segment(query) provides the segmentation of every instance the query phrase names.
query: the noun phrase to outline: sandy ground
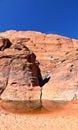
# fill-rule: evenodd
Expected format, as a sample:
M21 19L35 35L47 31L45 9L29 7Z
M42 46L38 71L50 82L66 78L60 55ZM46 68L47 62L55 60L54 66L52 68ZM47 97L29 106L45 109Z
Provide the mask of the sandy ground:
M46 115L40 116L42 115L29 115L23 116L8 114L10 115L0 114L0 130L78 130L78 117L72 116L58 116Z
M0 114L0 130L78 130L78 101L76 102L70 103L61 111L55 111L49 112L45 111L41 113L40 112L38 113L32 113L18 114L12 112L14 111L7 112L9 111L5 111L1 109Z

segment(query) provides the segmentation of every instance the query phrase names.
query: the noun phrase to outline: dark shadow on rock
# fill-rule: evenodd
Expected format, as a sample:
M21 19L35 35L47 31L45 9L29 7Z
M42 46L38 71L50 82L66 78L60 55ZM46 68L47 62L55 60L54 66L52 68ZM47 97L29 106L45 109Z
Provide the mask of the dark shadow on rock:
M0 96L2 94L5 89L4 88L0 88Z
M50 80L50 75L49 74L43 79L39 65L41 64L39 63L38 61L36 65L37 69L37 72L38 76L39 86L42 87Z
M6 48L10 48L10 47L12 44L8 38L4 38L0 37L0 51L2 51L6 49Z
M67 106L71 107L70 106L70 102L66 101L54 101L50 100L52 101L48 100L43 100L43 107L39 100L35 100L31 102L27 101L8 101L0 100L0 105L1 111L2 109L5 113L6 111L6 114L10 113L22 115L29 114L33 114L33 115L37 114L41 115L39 114L46 114L50 113L51 115L51 113L55 114L53 113L57 114L55 113L59 114L59 112L64 112L64 114L66 109L67 111ZM74 102L73 106L77 104L77 102Z
M50 77L46 78L44 80L42 79L39 81L40 85L40 87L43 87L50 79Z

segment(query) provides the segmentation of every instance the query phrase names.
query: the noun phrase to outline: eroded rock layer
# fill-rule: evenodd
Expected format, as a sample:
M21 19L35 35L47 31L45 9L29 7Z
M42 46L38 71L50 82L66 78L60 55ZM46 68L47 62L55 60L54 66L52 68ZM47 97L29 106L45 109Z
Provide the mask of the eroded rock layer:
M24 100L33 99L34 96L36 100L37 99L40 99L40 92L39 88L36 92L36 89L32 87L39 86L39 79L41 78L41 74L38 63L36 60L36 55L27 48L27 46L23 45L23 43L22 42L14 44L11 43L9 39L3 38L1 36L0 41L0 90L1 98L7 100ZM32 93L33 90L33 95ZM31 89L31 93L30 91ZM36 96L37 95L39 96Z
M71 51L76 49L77 47L78 49L78 40L73 39L58 35L52 34L45 34L40 32L28 31L17 31L9 30L11 31L7 31L3 33L0 33L0 36L6 37L10 39L10 41L14 44L22 42L25 45L36 54L37 58L40 63L40 68L43 74L44 73L47 71L52 71L53 68L56 67L57 62L59 62L59 60L63 55L64 57L65 53L69 53Z
M44 84L43 93L43 99L52 100L63 100L68 101L77 100L78 98L78 50L74 51L73 51L67 54L65 54L67 55L62 58L64 59L61 59L59 64L57 65L56 69L52 72L51 77L49 81L45 86Z
M39 100L42 94L42 99L47 100L69 100L78 99L78 83L77 78L78 78L77 74L78 70L78 40L76 40L58 35L52 34L46 34L38 32L28 31L6 31L8 32L0 33L1 38L0 39L0 93L2 93L1 97L3 98L6 97L10 98L9 95L13 97L11 97L12 100L14 96L12 96L11 92L15 94L16 99L27 99L27 97L23 97L19 96L23 92L21 91L31 93L28 91L29 87L31 91L32 86L41 86L41 88L44 84L43 91L39 90L40 93L38 97L39 97ZM39 62L36 61L36 56L38 57L37 58ZM35 89L34 87L33 92ZM6 96L4 95L8 95L9 96ZM22 95L26 95L24 94L22 94ZM39 68L40 65L40 70ZM41 75L42 72L42 77Z

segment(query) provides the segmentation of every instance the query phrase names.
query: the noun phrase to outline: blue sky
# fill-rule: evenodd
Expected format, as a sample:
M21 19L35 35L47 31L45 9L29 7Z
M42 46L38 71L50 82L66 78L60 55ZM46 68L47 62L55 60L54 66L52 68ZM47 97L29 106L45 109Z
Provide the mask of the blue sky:
M8 30L22 30L26 31L30 30L35 31L39 31L45 33L51 33L58 34L78 39L78 0L0 0L0 32L2 32Z

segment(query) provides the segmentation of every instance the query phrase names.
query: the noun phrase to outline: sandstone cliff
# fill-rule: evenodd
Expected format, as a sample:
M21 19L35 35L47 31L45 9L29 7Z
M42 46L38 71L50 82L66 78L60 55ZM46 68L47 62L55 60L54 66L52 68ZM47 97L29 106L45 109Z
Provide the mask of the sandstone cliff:
M36 54L37 58L37 59L40 63L40 68L43 74L44 73L47 71L45 70L50 71L56 66L57 61L59 61L59 57L60 58L65 55L66 52L69 52L76 49L77 47L78 49L78 41L70 38L64 37L59 35L51 34L46 34L38 32L30 31L7 31L3 33L0 33L0 36L6 37L10 39L10 40L13 44L18 43L20 43L22 41L24 45L25 45L32 51Z
M34 96L35 94L35 99L39 98L40 100L40 90L38 91L38 88L33 88L36 86L40 86L39 81L41 77L41 74L38 63L36 60L36 55L27 48L27 46L23 45L23 42L13 44L8 38L5 38L1 37L0 40L0 90L1 98L7 100L28 100L34 98ZM29 90L33 90L31 89L37 90L34 95L33 93L35 93Z
M8 32L0 33L1 39L0 48L0 75L0 79L1 85L0 83L1 91L2 95L1 96L4 100L5 95L9 95L5 97L9 97L6 99L10 99L10 94L11 92L15 94L17 98L15 99L21 99L22 96L20 96L22 92L24 96L26 91L28 87L29 86L43 86L42 94L40 89L39 92L38 98L39 100L41 93L42 95L42 99L47 100L70 100L77 99L78 97L78 80L77 82L78 63L77 58L78 60L78 40L76 40L58 35L52 34L45 34L38 32L22 31L16 32L18 31L6 31ZM7 40L7 44L3 42L3 41ZM36 62L36 57L37 55L37 60L40 62ZM14 95L11 97L13 100L14 96ZM6 90L3 92L4 88ZM27 97L24 98L27 99ZM42 78L41 76L42 73ZM24 87L19 87L22 86Z
M52 72L51 77L48 83L44 85L43 92L43 99L56 100L63 100L67 101L76 100L78 99L78 50L74 50L76 51L72 51L64 56L61 60L60 58L59 65L58 63L56 67Z

